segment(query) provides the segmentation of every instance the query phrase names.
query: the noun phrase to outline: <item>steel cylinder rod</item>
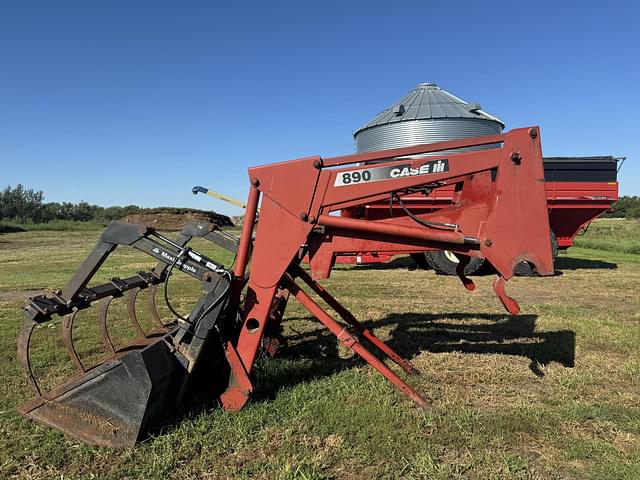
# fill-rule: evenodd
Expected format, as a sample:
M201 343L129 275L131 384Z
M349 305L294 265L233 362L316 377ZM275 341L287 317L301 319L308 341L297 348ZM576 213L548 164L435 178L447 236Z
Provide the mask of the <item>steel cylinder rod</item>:
M390 236L400 238L410 238L443 243L447 243L461 245L479 245L479 240L474 237L465 236L462 232L429 230L428 228L421 228L409 227L401 225L355 219L346 217L341 217L326 215L320 215L318 219L318 225L332 228Z

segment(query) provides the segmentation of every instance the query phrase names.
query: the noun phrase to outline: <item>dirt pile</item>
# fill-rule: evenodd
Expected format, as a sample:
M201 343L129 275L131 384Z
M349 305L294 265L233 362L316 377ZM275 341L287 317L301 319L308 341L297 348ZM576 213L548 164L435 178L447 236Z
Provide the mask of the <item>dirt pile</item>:
M123 218L122 221L147 225L155 227L159 230L172 231L180 231L186 223L197 221L202 222L212 222L219 226L233 226L231 219L227 216L215 212L193 211L187 211L183 213L171 213L167 212L130 214Z

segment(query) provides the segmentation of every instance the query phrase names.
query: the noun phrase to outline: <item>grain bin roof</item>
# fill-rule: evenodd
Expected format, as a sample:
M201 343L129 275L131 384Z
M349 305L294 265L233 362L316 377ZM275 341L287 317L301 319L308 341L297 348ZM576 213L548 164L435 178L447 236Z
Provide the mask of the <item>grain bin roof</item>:
M432 83L421 83L404 97L379 114L369 122L355 132L354 136L366 129L383 125L407 121L451 118L456 119L464 118L475 119L482 119L499 123L503 129L504 123L499 119L481 110L481 106L477 103L468 103L455 96Z

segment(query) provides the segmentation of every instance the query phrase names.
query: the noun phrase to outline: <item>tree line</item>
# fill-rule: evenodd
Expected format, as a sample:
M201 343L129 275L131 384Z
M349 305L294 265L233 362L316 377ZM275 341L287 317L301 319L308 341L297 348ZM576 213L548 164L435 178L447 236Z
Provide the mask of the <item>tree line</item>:
M44 202L44 191L35 191L19 184L15 187L7 186L0 194L0 219L22 222L45 223L54 220L90 221L107 222L136 213L155 213L162 212L179 214L195 210L189 209L164 207L155 209L143 208L134 205L105 207L90 204L83 201L78 203L62 202ZM604 216L611 218L631 218L640 219L640 196L622 196Z
M64 202L44 202L44 191L36 191L19 184L15 187L8 186L0 192L0 220L9 220L22 223L47 223L54 220L66 220L86 222L94 221L103 223L122 218L128 215L138 213L178 213L193 212L193 209L163 207L159 208L142 208L134 205L105 207L90 204L83 201L78 203Z
M640 219L640 196L622 196L613 206L610 212L605 213L604 216L610 218L627 218Z

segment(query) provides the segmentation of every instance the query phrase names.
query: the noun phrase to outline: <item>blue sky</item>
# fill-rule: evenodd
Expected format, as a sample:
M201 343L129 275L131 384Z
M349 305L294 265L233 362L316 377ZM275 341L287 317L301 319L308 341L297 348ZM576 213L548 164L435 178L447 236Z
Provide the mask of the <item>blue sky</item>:
M85 201L101 205L188 206L238 214L240 210L189 192L198 183L244 199L247 191L246 167L310 155L330 156L354 151L352 132L420 82L432 82L500 117L509 128L541 125L544 155L609 155L629 157L620 174L622 194L640 195L639 139L640 7L637 2L516 1L473 1L253 2L135 0L31 1L0 2L0 187L20 183L45 192L46 201Z

